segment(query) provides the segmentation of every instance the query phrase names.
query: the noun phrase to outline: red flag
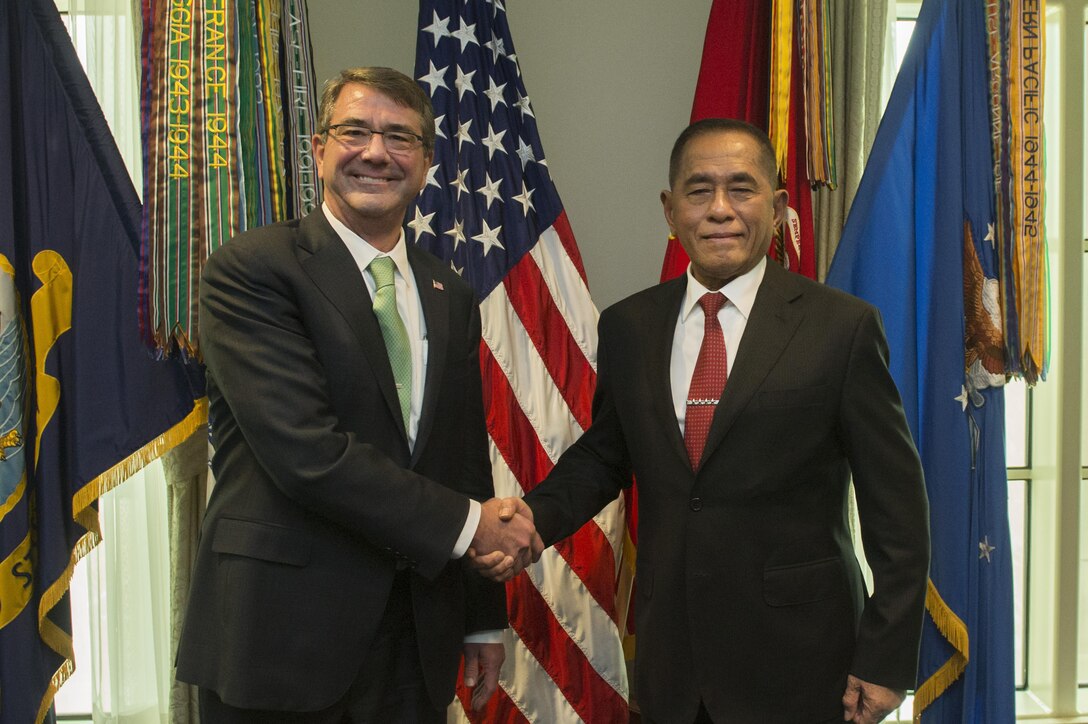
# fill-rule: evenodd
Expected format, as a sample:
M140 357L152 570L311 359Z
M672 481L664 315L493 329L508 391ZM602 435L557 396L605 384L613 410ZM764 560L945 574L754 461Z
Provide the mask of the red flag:
M790 99L788 154L786 168L779 170L785 176L784 187L789 192L789 204L788 215L782 234L788 269L813 279L816 277L815 250L811 187L808 178L808 152L806 139L805 110L805 92L803 70L803 57L800 47L800 29L795 20ZM771 256L781 261L778 250L772 247Z
M765 130L769 127L771 4L762 0L715 0L711 9L706 32L701 66L691 116L692 122L711 117L737 118ZM777 259L785 252L789 268L811 278L815 277L815 248L812 218L812 202L807 175L807 156L805 140L804 109L805 99L799 26L794 31L793 66L791 85L788 158L785 187L789 193L791 212L781 250L772 247L771 255ZM686 270L689 258L677 240L670 237L662 266L661 281L678 276Z

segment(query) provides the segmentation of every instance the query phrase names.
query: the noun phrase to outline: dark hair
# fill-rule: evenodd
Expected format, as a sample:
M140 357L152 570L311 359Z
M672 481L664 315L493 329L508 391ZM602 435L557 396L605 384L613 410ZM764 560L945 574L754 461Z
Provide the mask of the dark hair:
M396 70L385 67L360 67L342 70L337 77L330 79L324 84L321 96L318 119L319 132L325 133L332 120L334 106L344 86L351 83L363 84L384 94L398 104L413 110L419 114L421 120L424 151L429 152L433 150L435 141L435 116L430 100L422 88L411 78Z
M778 171L775 150L766 133L757 127L741 120L724 118L708 118L694 122L684 129L674 143L670 157L668 178L670 188L674 185L686 146L695 138L713 133L726 132L737 132L744 133L757 142L760 148L760 160L772 189L778 189Z

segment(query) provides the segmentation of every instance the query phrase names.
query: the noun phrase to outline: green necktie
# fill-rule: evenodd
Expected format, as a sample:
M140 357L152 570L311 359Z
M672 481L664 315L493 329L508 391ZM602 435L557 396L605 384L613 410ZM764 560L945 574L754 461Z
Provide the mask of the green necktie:
M412 359L407 330L397 308L396 293L394 281L394 261L388 256L379 256L372 260L368 268L375 282L375 293L373 301L373 309L379 323L392 369L400 402L401 410L406 432L408 431L411 409Z

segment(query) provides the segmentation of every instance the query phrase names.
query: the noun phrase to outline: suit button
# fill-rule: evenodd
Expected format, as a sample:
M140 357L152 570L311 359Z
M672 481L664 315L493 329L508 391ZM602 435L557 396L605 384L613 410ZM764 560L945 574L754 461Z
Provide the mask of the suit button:
M689 505L691 510L696 512L700 511L702 507L702 503L701 498L697 497L693 497L690 501Z

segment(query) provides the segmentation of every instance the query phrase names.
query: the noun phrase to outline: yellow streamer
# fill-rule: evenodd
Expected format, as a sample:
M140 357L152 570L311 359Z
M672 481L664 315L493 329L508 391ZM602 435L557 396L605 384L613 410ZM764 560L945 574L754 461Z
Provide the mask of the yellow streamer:
M793 39L793 0L774 0L772 8L772 16L770 88L770 102L768 134L775 149L776 159L783 182L787 166Z
M1047 284L1046 247L1044 227L1043 112L1045 64L1045 0L1010 0L1009 96L1012 203L1013 262L1020 338L1020 361L1025 379L1032 384L1044 374L1049 362L1049 341L1047 337Z

